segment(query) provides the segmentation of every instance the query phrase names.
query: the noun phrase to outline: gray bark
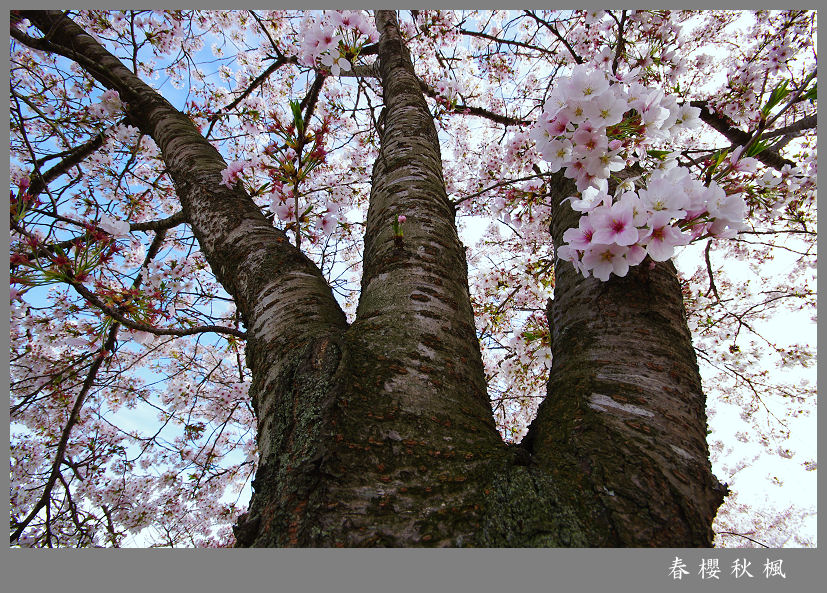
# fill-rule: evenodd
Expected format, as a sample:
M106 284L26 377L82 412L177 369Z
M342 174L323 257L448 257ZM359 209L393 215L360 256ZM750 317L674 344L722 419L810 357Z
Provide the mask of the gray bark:
M594 545L623 546L710 546L713 540L711 524L727 490L712 474L706 440L705 398L686 320L681 289L672 261L656 264L648 258L623 278L612 276L607 283L580 275L568 261L556 261L554 298L548 308L553 357L547 395L523 443L563 485L570 504L593 517L597 535ZM574 183L557 173L550 186L554 213L551 231L555 247L561 246L564 230L577 226L579 216L563 199L575 193Z

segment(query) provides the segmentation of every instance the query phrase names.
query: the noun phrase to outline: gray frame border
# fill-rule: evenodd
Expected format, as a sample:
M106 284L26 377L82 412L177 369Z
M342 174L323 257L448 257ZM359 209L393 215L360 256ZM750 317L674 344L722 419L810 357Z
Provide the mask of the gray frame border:
M823 549L660 549L654 550L598 549L362 550L32 550L8 549L0 558L5 591L44 591L70 588L93 592L102 591L234 591L252 585L256 590L321 592L328 591L515 591L616 591L657 592L680 591L775 592L780 590L798 592L818 590L820 571L826 559ZM719 559L720 580L702 580L698 574L701 559ZM691 8L785 8L781 6L744 5L740 0L723 7L710 2L691 2ZM735 559L750 561L751 578L735 579L729 572ZM782 560L786 578L763 576L765 560ZM496 8L492 0L454 0L451 8ZM403 1L382 2L385 8L436 7L420 0ZM176 7L221 8L217 0L194 1L172 2ZM668 574L675 558L680 558L690 573L678 581ZM312 8L359 7L365 3L323 0ZM638 3L634 8L665 8L676 0ZM278 8L307 8L299 2L279 0ZM84 6L113 7L94 1L85 1ZM8 261L2 261L2 271L8 279ZM8 485L8 474L3 476L4 496ZM276 8L258 1L255 7ZM7 314L0 321L9 330ZM824 533L822 518L818 519L819 532ZM824 442L818 443L819 454L824 452ZM2 374L3 385L8 386L7 374ZM8 71L8 58L4 56L3 67ZM8 422L1 429L8 436ZM823 430L825 421L822 417L818 427ZM673 8L687 8L682 2ZM825 489L820 488L819 504Z

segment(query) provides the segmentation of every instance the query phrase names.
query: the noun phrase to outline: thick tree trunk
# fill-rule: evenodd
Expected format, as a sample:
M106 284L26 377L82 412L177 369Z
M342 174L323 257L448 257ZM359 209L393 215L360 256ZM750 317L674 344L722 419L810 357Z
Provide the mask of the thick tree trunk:
M323 407L301 430L302 445L288 444L282 436L272 458L263 458L249 515L238 531L239 545L456 545L472 541L479 527L482 500L476 491L476 478L490 471L491 459L504 450L492 419L469 299L464 251L456 233L453 209L445 193L436 131L392 12L379 11L376 20L381 35L378 53L387 115L380 154L374 167L372 192L366 227L362 289L355 323L336 343L336 355L330 354L324 381L311 380L314 392L305 392L306 378L285 377L278 391L293 394L292 401L323 402ZM392 224L401 213L406 215L403 238L395 237ZM295 434L285 419L277 432Z
M710 545L710 524L722 495L707 460L703 398L674 270L666 265L603 285L578 278L562 264L550 317L554 324L554 364L548 397L522 446L507 446L496 431L488 399L468 291L466 262L444 187L437 134L392 10L375 13L380 36L378 57L387 115L381 150L373 171L373 186L366 227L362 291L355 321L350 328L318 269L270 225L241 187L229 190L220 184L224 161L189 121L59 11L33 11L23 14L49 36L49 41L21 39L34 47L68 56L128 102L131 122L156 140L169 168L186 215L216 276L234 297L248 329L247 361L254 377L250 392L257 415L260 462L250 508L236 526L237 546L563 546ZM558 202L554 231L555 245L572 218ZM405 214L404 238L395 237L391 225L399 214Z
M604 546L710 546L713 540L711 524L727 489L712 475L706 439L705 398L686 320L681 289L672 262L656 263L648 259L621 278L612 276L607 283L580 275L568 261L556 261L554 299L549 301L548 318L551 331L553 360L547 395L523 443L533 453L540 466L550 471L565 492L565 500L582 516L589 516L596 538L589 543ZM555 247L561 246L564 230L577 226L579 214L562 201L576 191L573 183L558 173L551 184L553 211L552 235Z

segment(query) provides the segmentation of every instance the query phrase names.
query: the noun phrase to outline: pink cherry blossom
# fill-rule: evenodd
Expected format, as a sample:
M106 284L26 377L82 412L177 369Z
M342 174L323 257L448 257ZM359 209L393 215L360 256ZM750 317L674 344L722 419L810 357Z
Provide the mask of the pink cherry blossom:
M223 185L231 189L239 179L242 172L246 164L244 161L234 161L229 164L228 168L221 171Z
M565 199L569 200L573 210L581 212L587 212L600 205L610 205L612 200L611 196L606 192L594 187L588 187L581 192L579 199L575 196L571 196Z
M634 210L629 202L618 202L610 206L601 206L591 211L589 217L594 229L593 241L597 243L610 244L614 243L625 246L632 245L638 241L638 231L634 224Z
M563 240L572 248L576 250L583 251L592 244L593 237L595 232L591 222L591 217L584 216L579 219L578 228L571 228L566 230L563 235Z
M130 226L127 221L119 220L105 214L101 216L98 225L99 227L114 237L124 237L129 236Z
M580 125L577 130L572 136L572 140L578 155L584 155L601 154L607 150L608 146L608 140L603 129L594 127L587 121Z
M578 251L567 244L564 244L556 249L556 255L561 260L570 262L577 272L581 272L586 277L588 277L589 273L588 269L582 264L581 258L582 252Z
M770 318L815 315L817 129L806 129L776 151L794 164L775 174L737 147L712 171L705 169L731 141L708 125L707 111L754 135L770 91L785 79L797 90L815 66L817 29L814 11L606 11L528 12L400 12L402 34L420 79L433 85L442 102L426 94L441 139L443 175L461 234L479 224L481 236L466 241L471 298L496 425L507 440L520 440L547 388L551 332L542 309L565 272L604 280L673 256L689 240L704 242L682 251L679 265L689 326L703 358L710 413L709 447L719 476L734 491L716 519L717 545L742 545L735 533L758 533L760 541L774 545L812 545L787 501L773 517L745 501L737 489L744 464L726 452L744 442L784 442L806 482L815 461L788 431L755 407L747 379L789 427L809 412L816 390L797 380L789 384L765 362L777 356L788 366L814 360L807 345L763 345L764 295L782 296ZM67 381L66 369L85 369L100 351L103 313L63 282L32 290L26 282L47 278L28 265L40 249L71 244L60 263L91 266L77 276L106 303L118 303L133 317L162 328L194 327L208 319L230 328L243 325L185 224L168 228L156 257L146 262L155 231L129 233L132 226L180 216L181 206L159 147L147 132L116 123L126 114L118 93L97 89L77 63L31 48L15 37L10 44L12 87L10 185L12 199L10 317L11 391L10 510L23 518L37 502L82 376ZM316 264L336 291L348 321L353 321L359 296L365 215L372 167L380 142L373 123L383 104L380 81L372 76L378 32L365 11L209 11L78 11L67 15L127 62L127 67L177 105L228 163L219 185L249 190L254 205L278 227L294 228L299 195L301 253ZM173 338L120 328L119 347L107 353L67 444L67 456L49 506L52 545L227 546L234 541L230 525L246 504L235 492L249 492L249 477L258 462L243 340ZM28 175L51 168L69 151L100 134L105 143L39 192L40 203L27 201ZM550 236L555 175L566 170L579 191L567 200L579 216L556 247ZM292 120L288 100L302 101L320 74L328 72L308 118L305 141L283 123ZM772 145L786 137L778 131L816 113L817 102L796 101L764 132ZM24 546L48 545L43 511L17 542ZM739 436L730 438L725 420L721 394L736 408ZM444 108L463 91L464 115ZM742 242L723 241L744 229L758 233ZM22 33L39 35L25 19L13 25ZM531 15L558 27L564 43ZM622 182L620 171L634 165L635 179ZM281 54L288 60L259 80ZM595 241L597 218L607 242ZM368 76L346 79L348 69ZM311 152L322 160L309 168Z
M649 223L649 228L643 241L646 247L646 251L651 258L655 261L665 261L673 256L675 246L682 245L686 245L691 238L670 224L670 217L667 213L661 212L656 212L651 217Z
M572 145L570 141L564 139L560 140L555 139L550 142L546 143L542 146L541 153L543 157L549 164L549 168L550 172L557 172L568 162L571 157L572 151Z
M295 207L292 200L281 204L276 207L275 213L279 220L287 222L295 221Z
M685 215L684 208L688 202L688 198L674 175L659 175L652 178L645 189L638 190L638 194L645 208L656 212L661 211L667 213L672 217L679 218Z
M343 71L347 72L351 70L351 65L348 60L341 56L335 56L329 53L322 56L321 63L330 68L332 75L337 76Z
M547 128L550 135L553 136L559 136L565 134L568 130L569 120L565 112L560 112L551 120Z
M604 126L610 126L619 123L622 119L624 114L628 109L628 104L624 99L611 92L604 92L594 97L586 106L586 113L590 121L595 122L595 125Z
M584 64L573 67L570 78L564 82L565 91L574 99L590 99L601 94L609 88L609 83L604 73Z
M600 244L594 244L585 251L582 260L583 266L590 271L593 276L603 281L607 281L612 273L620 277L625 277L629 269L629 264L625 257L628 251L628 247L615 244L608 245Z
M335 217L331 215L327 215L322 217L318 221L318 227L322 233L328 236L332 234L335 230L337 225L337 221Z

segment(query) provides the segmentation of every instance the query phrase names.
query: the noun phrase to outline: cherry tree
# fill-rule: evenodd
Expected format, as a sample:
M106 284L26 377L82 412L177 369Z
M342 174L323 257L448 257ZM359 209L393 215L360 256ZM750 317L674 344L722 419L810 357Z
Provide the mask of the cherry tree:
M815 390L804 378L815 362L814 344L784 341L766 322L787 314L815 320L816 11L402 11L125 11L13 11L11 17L11 295L11 544L23 546L667 546L816 545L796 532L815 510L760 511L742 502L736 475L758 459L787 460L814 474L815 453L793 447L795 428L814 416ZM715 424L735 410L740 422L736 435ZM713 474L710 458L728 475Z

